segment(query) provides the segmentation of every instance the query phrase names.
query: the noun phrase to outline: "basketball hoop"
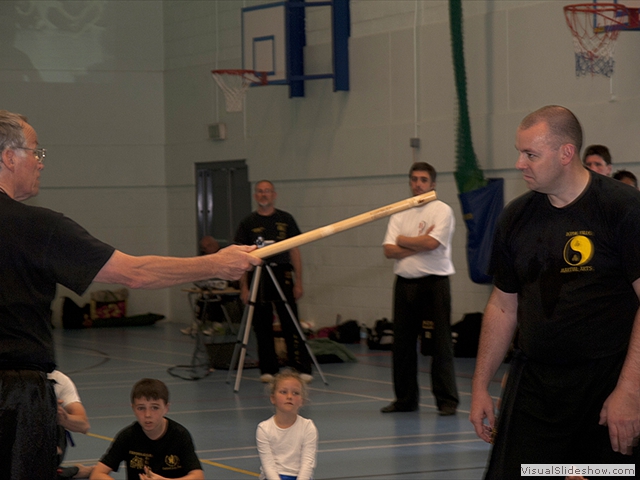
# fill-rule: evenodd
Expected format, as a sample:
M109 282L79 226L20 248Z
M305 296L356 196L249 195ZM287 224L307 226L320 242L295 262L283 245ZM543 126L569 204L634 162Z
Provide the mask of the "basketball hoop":
M614 69L614 61L613 57L615 45L619 32L629 27L629 21L630 9L623 5L615 3L593 3L589 4L579 4L564 6L564 12L566 21L573 34L576 76L600 74L610 78L613 73Z
M212 76L225 95L227 112L241 112L243 108L243 100L248 89L252 84L263 85L267 85L267 73L252 70L232 69L228 70L212 70Z

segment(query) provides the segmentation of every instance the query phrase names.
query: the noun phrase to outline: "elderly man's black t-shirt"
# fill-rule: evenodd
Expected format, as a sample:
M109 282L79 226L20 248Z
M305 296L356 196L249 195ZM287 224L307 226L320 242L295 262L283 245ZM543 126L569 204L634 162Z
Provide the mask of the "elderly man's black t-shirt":
M0 365L22 367L51 371L55 365L51 327L51 303L55 297L57 283L61 284L80 295L86 290L97 274L114 252L114 248L94 238L83 228L63 215L44 208L25 205L0 192L0 338L2 345L0 352Z

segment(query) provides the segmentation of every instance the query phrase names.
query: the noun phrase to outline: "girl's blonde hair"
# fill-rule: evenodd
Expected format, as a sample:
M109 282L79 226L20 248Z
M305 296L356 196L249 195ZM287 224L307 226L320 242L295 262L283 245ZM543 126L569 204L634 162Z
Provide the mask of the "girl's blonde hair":
M267 389L269 396L274 395L277 389L278 383L286 379L295 379L300 383L301 387L301 395L305 404L308 399L308 390L307 385L302 379L299 372L294 369L288 368L282 370L278 373L274 375L273 379L268 383Z

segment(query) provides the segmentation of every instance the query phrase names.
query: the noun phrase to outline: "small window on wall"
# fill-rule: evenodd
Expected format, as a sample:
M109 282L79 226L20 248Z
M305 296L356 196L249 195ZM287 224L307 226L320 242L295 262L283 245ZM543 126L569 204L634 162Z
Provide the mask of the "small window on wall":
M243 160L234 160L216 162L196 163L196 184L197 236L198 240L207 235L214 237L222 248L231 244L240 221L251 212L251 188L248 179L248 168Z

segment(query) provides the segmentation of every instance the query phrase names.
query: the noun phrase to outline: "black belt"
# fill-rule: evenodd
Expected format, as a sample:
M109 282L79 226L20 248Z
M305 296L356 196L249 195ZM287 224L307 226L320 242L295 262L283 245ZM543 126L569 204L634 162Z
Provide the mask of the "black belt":
M54 369L50 369L44 365L36 364L14 363L9 362L0 362L0 370L25 370L38 371L46 373L50 372Z
M404 282L409 283L419 283L428 279L432 280L436 280L442 278L448 278L448 276L444 275L426 274L426 275L418 277L407 278L400 275L396 275L397 278Z

